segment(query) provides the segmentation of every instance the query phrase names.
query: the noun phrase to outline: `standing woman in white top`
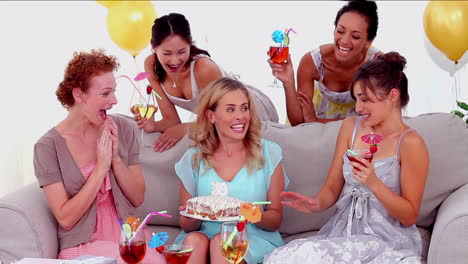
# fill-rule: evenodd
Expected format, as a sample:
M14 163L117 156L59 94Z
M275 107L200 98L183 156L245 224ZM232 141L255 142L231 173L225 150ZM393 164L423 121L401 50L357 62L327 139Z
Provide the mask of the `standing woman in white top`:
M285 92L287 113L289 121L292 126L308 122L319 122L324 123L345 118L346 116L355 115L355 102L352 98L350 92L352 77L365 62L382 54L378 49L370 47L377 33L378 21L377 6L374 1L360 1L350 1L338 11L335 19L334 42L320 46L304 55L300 62L297 73L297 91L292 63L290 56L285 64L278 64L268 60L273 72L283 84Z
M153 53L145 59L145 72L150 73L149 81L154 90L163 97L157 101L163 119L154 122L154 117L150 119L140 119L139 113L135 117L139 126L147 132L164 132L154 143L154 150L161 152L174 146L184 136L186 124L182 123L175 107L176 105L191 112L196 108L200 91L210 83L226 75L222 68L217 65L210 57L208 52L197 47L193 43L189 23L182 14L172 13L156 19L152 29L152 36L151 43ZM268 97L255 88L248 86L263 121L269 120L274 122L278 121L276 110Z

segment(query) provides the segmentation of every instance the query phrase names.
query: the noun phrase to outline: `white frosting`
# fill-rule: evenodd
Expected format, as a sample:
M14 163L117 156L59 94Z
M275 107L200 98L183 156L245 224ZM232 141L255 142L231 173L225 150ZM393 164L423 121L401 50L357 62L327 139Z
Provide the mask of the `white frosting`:
M233 197L225 196L214 195L212 196L206 196L194 197L188 200L186 204L187 210L188 211L198 215L206 214L217 219L227 217L239 216L240 212L240 205L244 202L241 200Z

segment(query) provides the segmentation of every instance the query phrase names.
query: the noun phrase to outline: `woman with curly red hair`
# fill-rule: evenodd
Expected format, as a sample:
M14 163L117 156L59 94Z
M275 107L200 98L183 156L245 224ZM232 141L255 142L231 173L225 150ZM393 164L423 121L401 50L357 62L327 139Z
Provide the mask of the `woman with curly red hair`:
M58 223L58 235L60 247L59 259L72 259L82 255L92 255L116 258L120 263L124 263L119 257L119 245L121 229L118 218L126 218L134 213L134 209L144 201L145 183L139 161L139 148L133 129L119 116L107 116L107 110L117 103L115 92L116 83L113 73L119 65L115 57L106 55L103 50L93 50L89 52L76 52L65 70L64 77L56 92L58 100L68 111L67 117L40 138L34 148L34 164L36 176L41 187L44 191L50 207ZM149 263L164 263L163 257L154 251L148 251L145 261Z

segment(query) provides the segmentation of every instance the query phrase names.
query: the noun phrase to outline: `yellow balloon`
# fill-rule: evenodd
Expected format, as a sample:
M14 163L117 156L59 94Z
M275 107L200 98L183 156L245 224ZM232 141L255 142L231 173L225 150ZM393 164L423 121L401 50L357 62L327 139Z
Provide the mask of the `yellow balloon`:
M152 4L150 1L119 1L119 3L111 6L108 13L107 20L107 28L112 40L121 48L135 57L150 43L152 26L156 17L156 13Z
M107 8L109 8L118 3L120 2L117 0L96 0L96 2Z
M430 1L426 7L423 20L425 33L432 44L446 55L451 60L457 62L468 49L468 1Z

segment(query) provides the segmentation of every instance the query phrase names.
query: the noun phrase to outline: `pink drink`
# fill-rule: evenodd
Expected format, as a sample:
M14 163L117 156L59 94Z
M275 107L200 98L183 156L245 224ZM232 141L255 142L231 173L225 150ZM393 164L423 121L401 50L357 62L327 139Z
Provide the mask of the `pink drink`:
M129 264L136 264L142 261L144 258L146 251L146 245L144 241L135 241L137 242L132 242L130 246L128 243L121 243L119 246L120 255L125 262Z
M354 149L356 150L352 150L360 155L357 155L353 154L348 151L346 154L350 162L356 162L364 166L364 164L358 160L357 161L356 157L360 157L365 159L369 161L370 162L372 162L373 158L373 153L370 152L369 149ZM360 171L360 169L356 167L352 167L358 171Z
M177 244L167 244L169 245L164 245L160 247L156 248L156 250L162 254L166 260L167 264L186 264L192 253L193 249L193 247L189 245Z

